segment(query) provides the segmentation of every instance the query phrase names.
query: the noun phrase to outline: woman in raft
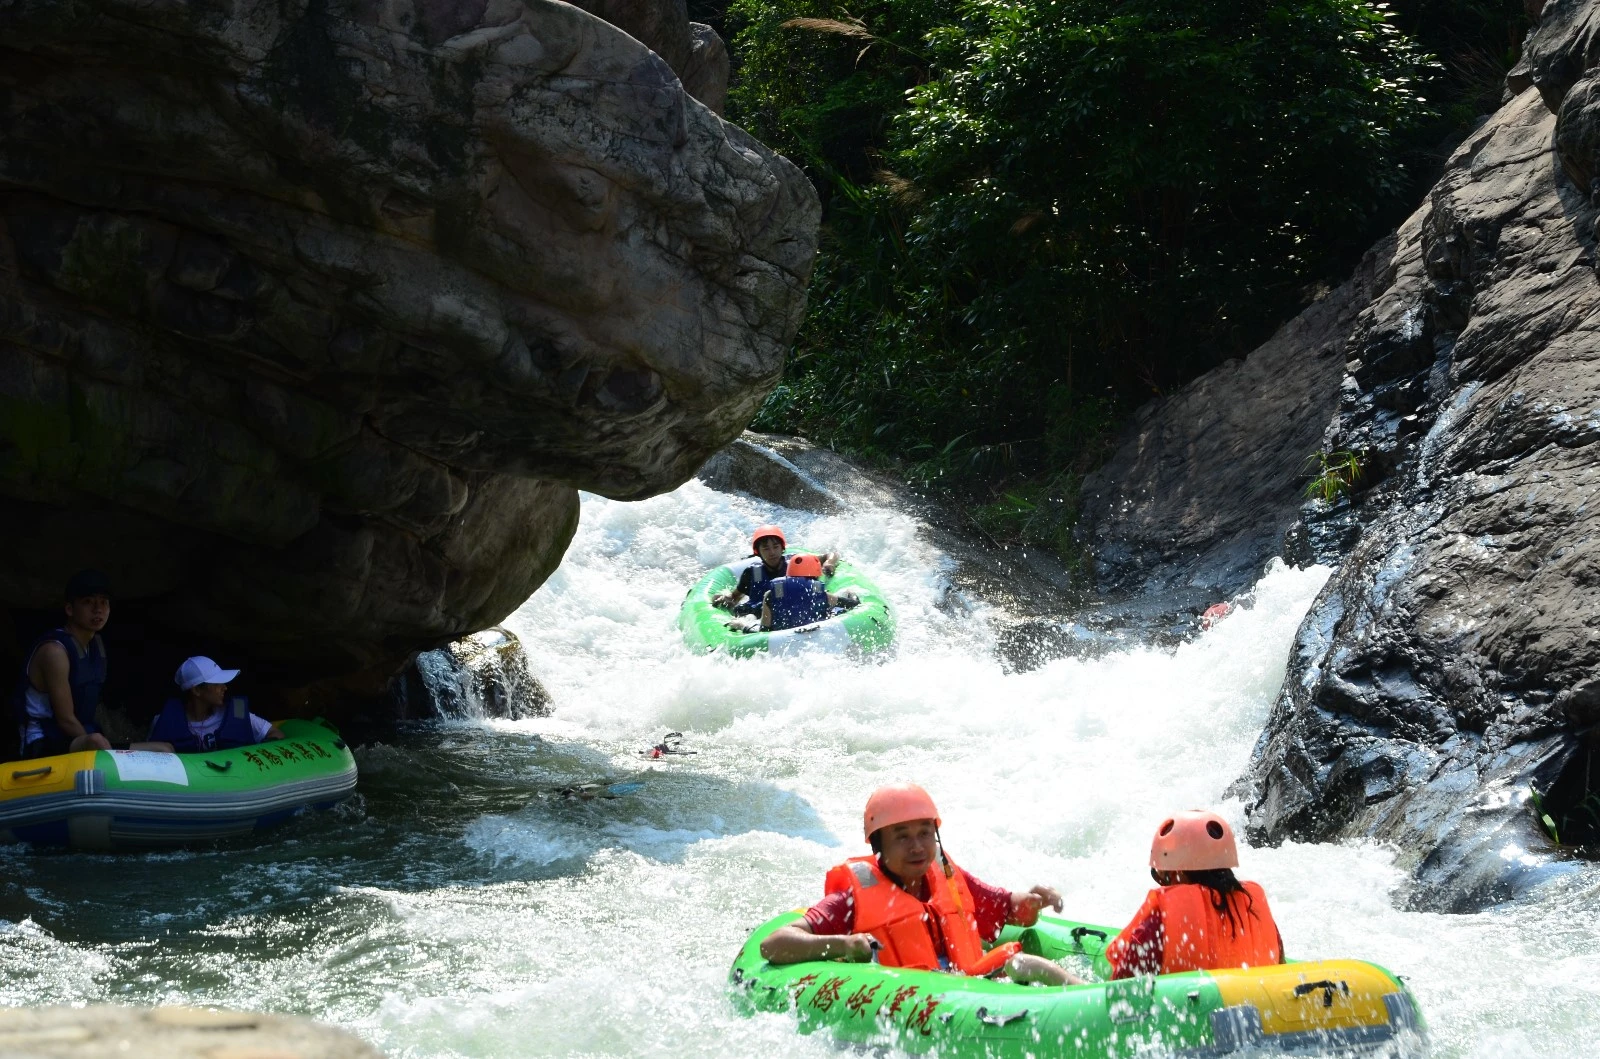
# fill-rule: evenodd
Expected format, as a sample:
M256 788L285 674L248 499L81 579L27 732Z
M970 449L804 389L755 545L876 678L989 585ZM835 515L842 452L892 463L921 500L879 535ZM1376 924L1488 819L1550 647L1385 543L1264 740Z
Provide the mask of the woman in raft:
M1004 974L1018 983L1077 984L1082 981L1043 957L1023 954L1016 942L984 950L983 943L994 939L1004 924L1032 925L1045 905L1061 910L1061 895L1045 885L1018 894L982 882L948 860L939 835L940 817L931 797L919 786L908 784L881 788L870 796L864 814L864 832L874 855L854 858L828 871L823 900L805 912L805 919L774 931L760 944L762 957L775 964L834 959L981 976Z
M1236 842L1230 825L1214 812L1191 810L1174 814L1160 825L1152 843L1150 867L1158 888L1151 890L1130 924L1105 948L1115 979L1188 971L1269 966L1283 962L1283 945L1262 887L1253 882L1239 882L1232 869L1238 866Z

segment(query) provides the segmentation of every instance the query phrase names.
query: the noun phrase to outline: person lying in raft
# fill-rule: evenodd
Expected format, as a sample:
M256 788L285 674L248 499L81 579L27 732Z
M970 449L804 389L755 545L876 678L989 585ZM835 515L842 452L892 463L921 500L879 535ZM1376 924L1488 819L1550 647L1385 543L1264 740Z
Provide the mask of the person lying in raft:
M154 720L148 739L166 745L161 748L183 753L225 749L285 738L282 731L268 721L250 712L247 699L241 696L227 697L227 686L241 671L224 669L207 656L193 656L184 661L174 676L182 697L169 700Z
M804 920L778 929L761 942L761 956L775 965L833 959L982 976L1002 973L1018 983L1081 984L1080 980L1049 960L1021 953L1015 942L984 951L982 942L994 940L1004 924L1032 925L1045 905L1061 910L1061 896L1049 887L1037 886L1021 894L986 884L951 862L941 846L939 814L929 794L919 786L908 784L880 788L869 797L864 815L864 832L875 856L852 858L827 872L824 899L806 911Z
M1188 971L1269 966L1283 963L1283 944L1262 887L1253 882L1240 882L1231 870L1239 865L1236 844L1230 825L1215 813L1195 810L1176 813L1160 824L1151 846L1151 873L1157 883L1127 927L1104 950L1115 979Z
M757 528L751 536L752 553L739 574L738 580L732 589L715 594L711 599L714 606L730 610L737 615L759 613L766 594L772 582L787 575L789 557L786 539L780 526L768 524ZM824 576L832 576L838 560L836 553L828 553L821 558Z
M760 613L760 629L764 631L779 631L826 620L836 607L848 609L860 604L859 598L849 593L837 596L826 591L819 579L823 574L822 560L815 555L799 554L789 560L786 575L772 581L763 598Z

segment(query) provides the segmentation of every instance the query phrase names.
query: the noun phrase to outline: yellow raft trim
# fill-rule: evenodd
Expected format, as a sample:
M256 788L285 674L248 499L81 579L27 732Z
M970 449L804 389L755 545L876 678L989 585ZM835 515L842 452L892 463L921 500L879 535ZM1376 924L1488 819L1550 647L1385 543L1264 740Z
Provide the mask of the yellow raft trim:
M94 768L97 751L88 750L43 758L6 762L0 765L0 802L33 796L43 793L74 792L77 772Z
M1288 964L1254 969L1206 971L1216 984L1226 1008L1247 1004L1257 1009L1264 1035L1383 1026L1391 1021L1383 996L1402 991L1402 987L1373 965L1353 960L1329 960L1306 964Z

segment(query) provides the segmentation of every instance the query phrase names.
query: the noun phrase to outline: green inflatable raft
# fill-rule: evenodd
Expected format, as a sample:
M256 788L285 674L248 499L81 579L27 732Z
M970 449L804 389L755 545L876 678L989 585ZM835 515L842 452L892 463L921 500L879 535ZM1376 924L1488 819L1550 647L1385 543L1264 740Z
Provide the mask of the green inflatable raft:
M1257 969L1195 972L1113 981L1102 953L1115 930L1046 916L1032 928L1007 927L1000 941L1020 940L1025 950L1101 977L1098 983L1068 987L1044 987L866 964L822 962L775 966L761 959L758 946L769 933L802 917L789 912L756 929L736 959L729 975L736 1006L744 1013L794 1011L802 1033L824 1028L845 1042L897 1048L907 1053L991 1059L1117 1059L1139 1055L1210 1057L1240 1052L1252 1054L1422 1055L1426 1050L1426 1030L1413 996L1401 981L1377 965L1354 960L1296 962Z
M837 595L851 591L862 601L855 607L816 623L776 632L746 631L729 611L713 606L712 596L733 589L745 560L712 569L688 591L679 612L678 623L687 645L698 653L720 652L741 658L763 653L786 654L815 651L869 655L887 650L893 644L896 628L890 605L875 585L847 562L840 561L833 576L821 579L828 592Z
M0 764L0 842L24 842L87 849L133 849L181 846L264 829L309 808L328 808L354 791L358 775L352 754L333 725L319 719L280 721L284 739L231 749L178 754L141 751L92 750Z

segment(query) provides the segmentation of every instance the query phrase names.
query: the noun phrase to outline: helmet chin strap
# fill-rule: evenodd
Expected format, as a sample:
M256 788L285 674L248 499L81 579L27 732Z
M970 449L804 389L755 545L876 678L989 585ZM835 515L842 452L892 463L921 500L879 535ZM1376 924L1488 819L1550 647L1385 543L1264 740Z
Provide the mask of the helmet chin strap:
M935 833L938 856L944 875L946 887L954 905L959 913L967 915L961 899L960 892L955 883L953 868L944 850L941 833L936 825Z

